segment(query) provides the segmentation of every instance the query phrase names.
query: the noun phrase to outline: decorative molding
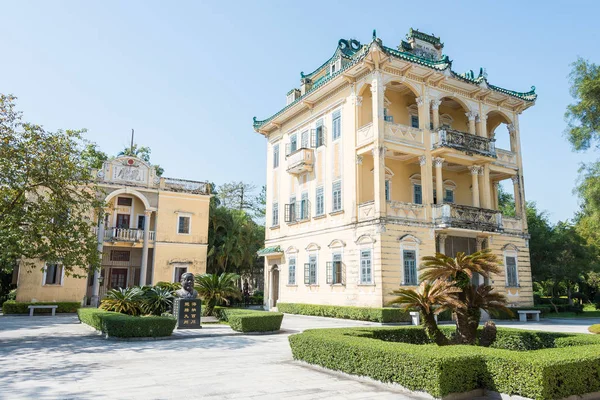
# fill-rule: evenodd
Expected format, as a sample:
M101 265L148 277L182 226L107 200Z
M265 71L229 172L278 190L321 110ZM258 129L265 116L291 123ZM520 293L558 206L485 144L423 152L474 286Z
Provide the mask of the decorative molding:
M417 97L416 100L416 104L419 106L417 107L421 107L424 103L425 102L423 97Z
M363 156L361 155L357 155L356 158L356 164L358 165L362 165L363 161Z
M432 99L431 102L431 106L433 110L438 110L440 105L441 105L441 100L437 99Z
M433 160L435 167L442 167L445 160L444 158L438 157L434 157Z
M482 169L480 166L474 165L473 166L469 166L468 168L470 171L472 176L473 175L479 175L479 174Z
M426 156L419 156L418 161L419 159L419 164L420 166L424 166L426 163Z
M398 236L398 241L407 241L411 240L417 243L417 244L421 244L422 242L420 239L415 236L411 234L406 234L399 237Z
M310 243L305 249L307 251L311 251L320 250L321 248L319 245L313 242L314 243Z
M519 183L519 176L517 175L515 175L511 177L511 179L513 183L513 184L518 185Z
M345 241L344 241L340 239L333 239L328 246L330 248L332 248L345 247L346 245Z
M356 106L362 106L363 97L361 96L356 96L355 100L356 104Z
M471 110L464 114L467 116L467 117L469 121L474 121L475 119L478 115L475 111Z

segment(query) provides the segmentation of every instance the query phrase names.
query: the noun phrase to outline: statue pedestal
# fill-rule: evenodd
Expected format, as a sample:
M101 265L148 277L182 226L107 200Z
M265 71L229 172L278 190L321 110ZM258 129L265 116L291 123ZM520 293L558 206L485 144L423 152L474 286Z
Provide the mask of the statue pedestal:
M176 329L201 329L201 299L186 299L178 298L174 300L173 307L173 315L177 321Z

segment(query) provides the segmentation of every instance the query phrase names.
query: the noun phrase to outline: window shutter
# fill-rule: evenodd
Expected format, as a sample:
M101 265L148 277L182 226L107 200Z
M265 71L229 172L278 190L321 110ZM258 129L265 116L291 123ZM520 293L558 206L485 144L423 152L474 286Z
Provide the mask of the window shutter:
M414 203L417 204L422 204L422 189L421 185L414 184Z
M507 285L512 287L517 286L516 267L516 261L515 257L506 257L507 271Z
M310 284L310 265L309 263L305 263L304 266L304 283L306 284Z
M317 129L311 129L310 134L310 147L312 148L316 148L320 145L318 145L318 140Z
M291 206L294 206L291 204L286 204L284 207L284 221L287 223L292 222L291 215Z
M333 272L334 274L333 267L333 263L331 262L327 262L326 264L327 284L333 284L334 280L334 279Z

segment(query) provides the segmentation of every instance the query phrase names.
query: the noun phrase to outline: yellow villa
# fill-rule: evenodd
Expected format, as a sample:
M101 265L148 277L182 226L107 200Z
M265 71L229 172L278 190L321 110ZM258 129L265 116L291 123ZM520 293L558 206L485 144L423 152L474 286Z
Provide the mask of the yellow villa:
M437 251L452 256L488 248L502 260L504 272L492 278L490 283L499 291L506 294L511 305L524 306L533 304L520 141L519 115L536 102L535 88L528 92L518 92L491 85L483 69L460 74L453 71L440 38L411 29L397 47L385 47L374 31L371 43L341 39L331 57L313 72L301 75L301 85L287 93L287 106L265 120L254 120L254 129L267 139L267 223L265 247L260 254L265 256L265 297L268 308L276 308L278 302L382 307L390 298L393 289L418 285L420 259ZM498 207L499 184L504 180L512 186L516 203L516 217L503 216ZM496 135L506 135L506 148L496 147ZM473 279L483 283L483 277L477 276Z
M97 177L98 197L106 203L105 217L94 229L98 237L98 247L102 255L101 270L89 275L88 279L66 276L60 264L49 264L40 259L34 269L19 268L17 280L17 301L23 302L36 301L60 301L96 304L109 289L154 284L161 282L178 282L184 272L202 274L206 272L209 206L210 200L209 185L205 182L159 177L153 166L136 157L121 156L104 163L102 169L94 171Z

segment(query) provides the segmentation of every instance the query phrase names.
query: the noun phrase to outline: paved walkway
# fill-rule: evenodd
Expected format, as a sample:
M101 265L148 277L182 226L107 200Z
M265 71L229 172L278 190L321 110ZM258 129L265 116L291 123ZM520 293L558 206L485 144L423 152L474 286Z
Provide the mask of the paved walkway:
M293 362L287 339L289 334L309 328L356 326L376 326L380 324L323 318L286 315L282 327L286 333L271 335L227 336L194 338L179 340L129 342L104 340L97 333L78 323L76 316L0 317L0 399L260 399L423 399L431 397L407 392L395 386L330 372ZM525 325L517 323L501 324L510 326L549 330L571 330L573 326L565 326L549 320L539 324L529 323ZM227 333L229 328L223 325L215 325L202 330L207 333L212 329ZM586 326L576 324L578 331L585 331Z

